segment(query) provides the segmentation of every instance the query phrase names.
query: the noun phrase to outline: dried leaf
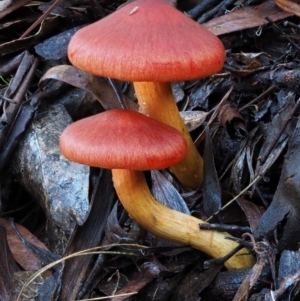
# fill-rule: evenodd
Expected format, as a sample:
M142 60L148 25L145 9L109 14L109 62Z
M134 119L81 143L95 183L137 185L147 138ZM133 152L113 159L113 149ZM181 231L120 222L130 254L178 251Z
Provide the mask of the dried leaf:
M240 150L234 159L233 164L231 170L231 174L230 178L232 182L234 191L237 193L239 193L242 189L242 182L244 171L245 164L246 152L247 148L246 147L246 143L243 143Z
M215 77L217 78L208 78L201 81L194 87L193 88L190 94L190 98L188 110L193 110L199 108L207 110L211 107L209 107L210 104L208 100L209 100L209 96L220 87L221 83L223 82L223 78L219 77Z
M7 301L12 300L10 297L10 288L11 290L10 283L14 272L16 272L19 270L16 264L15 263L14 259L7 242L6 233L6 229L2 226L0 224L0 242L1 246L0 259L0 300L3 301Z
M296 2L300 2L299 1L279 0L274 0L277 6L279 7L286 12L297 15L299 18L300 16L300 5Z
M103 244L112 244L122 242L132 242L133 240L128 234L120 225L117 216L118 203L115 203L115 204L110 214L109 214L105 228L105 235L104 239Z
M299 285L300 277L300 251L292 251L284 250L281 255L279 263L278 273L278 277L277 281L279 285L277 290L273 294L275 300L288 300L283 297L289 295L289 300L297 300L299 297L299 292L295 287Z
M92 94L85 90L77 88L69 87L71 88L66 89L65 93L60 93L56 101L58 103L64 105L64 106L71 117L74 121L88 117L99 113L103 111L103 108L99 102ZM57 84L60 82L56 82Z
M77 251L99 246L101 242L109 213L115 200L115 195L113 191L112 175L110 170L102 170L102 171L95 186L95 189L92 194L93 207L86 222L83 226L78 228L67 251L67 254L72 254ZM61 291L60 300L77 300L76 296L80 293L85 294L87 290L94 286L95 277L97 277L99 272L103 266L103 258L99 254L100 261L95 264L95 260L94 256L80 256L67 261L66 261L62 279L63 287ZM91 270L91 265L94 268Z
M36 285L36 282L40 276L27 286L26 287L22 295L31 296L26 293L26 290L35 291L35 301L51 301L57 290L61 285L61 276L64 266L64 262L60 262L54 266L51 271L47 271L42 274L43 278L47 278ZM25 239L19 231L15 224L12 221L10 224L22 245L21 248L26 247L27 253L31 253L35 256L36 260L38 260L45 265L52 263L60 258L59 256L47 250L42 244L35 241L35 245ZM20 289L13 290L18 293ZM33 265L28 268L35 268ZM24 274L22 272L21 278ZM42 246L43 248L39 247ZM51 272L54 271L54 273Z
M247 131L244 119L237 109L233 107L232 106L229 102L225 102L220 109L218 116L219 119L223 126L227 131L230 137L239 136L245 136L247 133Z
M298 251L294 251L284 250L281 255L280 258L278 272L278 281L279 283L285 280L288 276L293 274L298 270L300 269L300 252Z
M44 92L37 92L28 100L22 103L15 117L7 135L4 143L0 153L0 172L5 171L13 155L15 150L19 144L24 134L31 124L38 107L40 103L49 95L54 97L60 92L60 88L57 82L48 87Z
M6 228L7 232L7 238L9 247L15 259L18 263L21 266L27 271L34 271L39 270L42 266L41 262L33 254L21 241L11 226L11 222L8 220L0 217L0 225ZM16 226L24 238L30 243L46 250L48 248L29 231L23 226L18 224Z
M185 94L182 88L183 84L184 83L176 82L172 82L171 85L173 95L176 102L177 103L183 100L185 96Z
M261 26L267 24L268 22L265 18L265 16L269 16L270 19L274 21L284 19L291 16L293 13L284 12L279 9L274 3L273 1L269 0L261 5L257 6L247 6L217 18L215 18L206 23L202 24L209 30L216 35L220 35L233 32L242 30Z
M266 53L262 52L258 53L246 53L243 52L239 53L235 53L231 54L231 57L246 66L242 69L256 69L261 67L264 66L272 64L273 62L272 58Z
M229 56L225 65L225 68L230 65L230 69L233 76L238 77L245 77L266 69L273 65L274 63L270 56L266 53L234 53Z
M252 288L256 283L260 277L262 273L264 265L262 264L255 264L255 266L251 269L250 273L246 276L235 295L233 299L233 301L241 301L246 300L246 299L249 293Z
M204 169L203 190L203 207L205 212L208 216L212 216L215 213L219 211L222 205L221 189L218 177L215 166L214 161L212 150L211 140L208 127L206 128L205 149L203 158L204 160Z
M175 293L172 299L174 301L194 301L199 300L200 293L204 291L208 287L209 287L223 266L224 265L213 265L210 269L203 270L203 264L199 264L188 270L184 278L178 286L178 288Z
M260 151L259 156L260 160L258 160L255 169L254 175L251 175L251 181L258 176L264 174L274 163L285 148L287 142L289 132L295 125L290 122L287 127L280 136L279 140L277 142L272 149L270 148L276 140L286 121L289 117L291 111L295 105L294 101L295 97L294 93L289 92L281 90L277 95L278 104L277 113L273 118L271 122L266 125L265 135L265 139ZM255 189L256 185L254 185L253 190Z
M191 214L183 198L171 183L158 171L153 170L151 172L152 186L151 191L155 199L157 200L165 206L172 209L189 215ZM150 233L148 233L149 239L151 241L155 241L155 245L161 247L173 247L174 249L167 253L170 255L175 255L183 251L175 247L182 246L182 245L178 243L173 242L169 240L156 237Z
M300 189L299 185L300 179L299 161L300 153L300 122L299 119L293 135L290 140L288 151L286 155L279 183L271 204L262 217L254 233L258 237L263 237L269 232L276 228L276 227L284 218L288 218L286 224L284 227L283 234L279 242L279 247L281 250L286 249L298 249L298 243L300 240L300 227L299 220L300 212L299 199Z
M0 122L2 125L0 131L0 149L1 153L7 152L7 145L11 135L10 136L11 129L17 118L16 117L20 111L24 104L25 95L26 91L30 85L33 75L36 70L37 64L37 59L32 55L27 52L26 51L14 77L10 82L8 86L5 90L4 96L10 99L13 99L13 103L1 101L0 105L3 112L0 117Z
M219 273L216 278L210 286L205 290L201 296L203 296L203 300L207 300L208 301L213 300L217 301L218 300L232 300L234 296L240 285L250 271L250 269L238 269L236 270L230 270ZM261 278L257 285L254 286L252 292L257 292L261 291L265 283L269 283L271 276L270 269L265 268L262 273ZM261 299L256 300L261 300L267 301L263 299Z
M139 291L149 283L159 276L163 267L162 265L157 262L146 262L142 264L142 265L139 272L134 275L132 280L129 281L127 285L126 285L116 293L116 295L130 293ZM122 301L128 298L128 296L123 296L121 297L115 297L108 300L115 301Z
M197 128L201 126L204 122L206 118L209 113L208 112L200 111L182 111L184 112L180 112L180 114L183 120L189 131L192 131Z
M158 171L153 170L155 171L151 171L152 185L151 191L155 199L156 199L165 206L174 210L185 213L186 214L190 214L190 212L185 202L179 193L171 183Z
M92 75L76 68L72 66L66 65L59 65L48 70L40 80L39 85L40 89L42 90L45 84L49 79L53 79L62 81L67 83L71 85L85 90L91 93L101 104L105 110L109 110L115 108L119 108L120 106L115 93L111 86L107 83L105 79L97 76ZM133 109L137 109L137 105L127 97L123 96L125 102L127 107Z
M220 224L237 225L245 225L246 222L247 224L247 220L245 215L240 206L235 202L229 206L225 208L218 213L218 217ZM228 192L223 190L222 193L222 205L224 206L234 198L236 196Z
M257 205L251 202L250 202L243 198L238 198L237 201L238 204L241 208L246 216L250 226L252 232L253 231L255 230L264 211L263 207Z

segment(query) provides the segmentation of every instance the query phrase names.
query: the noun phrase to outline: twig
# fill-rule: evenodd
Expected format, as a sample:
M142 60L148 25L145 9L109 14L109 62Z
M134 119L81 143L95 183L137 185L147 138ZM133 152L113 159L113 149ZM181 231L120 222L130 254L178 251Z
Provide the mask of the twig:
M245 188L236 196L232 199L225 205L219 210L207 219L206 222L210 221L210 220L226 208L230 205L246 192L247 192L248 189L263 177L264 172L267 170L267 166L262 172L260 175L259 175Z
M237 110L240 112L242 111L251 105L260 101L261 100L267 95L275 89L276 87L275 85L271 85L268 89L261 94L259 96L252 100L242 107Z
M223 224L202 224L202 223L198 225L200 229L210 230L214 230L226 232L250 232L251 230L249 227L233 225Z
M56 0L45 12L45 13L38 18L21 36L19 39L21 39L25 37L35 28L44 20L46 19L46 17L64 0Z

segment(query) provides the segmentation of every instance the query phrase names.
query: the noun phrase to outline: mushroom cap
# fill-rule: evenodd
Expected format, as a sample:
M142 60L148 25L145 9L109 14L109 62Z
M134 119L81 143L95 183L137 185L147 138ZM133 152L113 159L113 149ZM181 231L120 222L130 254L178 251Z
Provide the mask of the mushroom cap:
M220 40L209 31L167 3L161 0L137 0L125 5L115 12L99 21L81 29L73 36L68 47L68 56L73 65L92 74L114 78L127 81L149 81L166 82L195 79L205 77L220 71L225 59L225 53L223 45Z
M65 157L72 161L92 166L113 169L125 169L140 170L161 169L166 168L179 162L183 159L187 152L187 142L180 132L172 127L155 120L135 111L122 109L114 109L75 122L67 127L61 135L59 144L61 151Z

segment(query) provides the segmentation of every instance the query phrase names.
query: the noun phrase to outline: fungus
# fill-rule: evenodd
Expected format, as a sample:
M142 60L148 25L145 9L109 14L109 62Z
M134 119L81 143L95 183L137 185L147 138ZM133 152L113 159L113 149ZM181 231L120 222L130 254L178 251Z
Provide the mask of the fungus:
M215 258L223 257L238 245L235 241L224 239L229 234L210 230L199 230L199 223L205 223L202 220L167 208L155 200L148 187L142 170L161 169L177 163L184 158L187 150L187 144L185 138L175 129L169 126L135 111L127 110L111 110L76 122L67 127L62 134L60 140L60 148L65 157L72 161L96 167L111 168L113 176L114 185L118 196L125 209L134 220L148 231L160 237L191 246ZM253 257L246 254L247 250L241 250L224 264L228 268L241 268L253 266Z
M72 38L68 47L68 57L74 66L96 75L100 75L127 81L133 81L141 112L151 117L174 127L182 133L188 142L188 153L183 161L170 168L176 177L185 185L194 189L198 187L202 180L203 174L203 161L196 148L181 118L172 93L170 82L196 79L208 76L217 72L222 68L225 57L224 47L219 39L206 29L162 0L138 0L129 3L105 18L78 31Z

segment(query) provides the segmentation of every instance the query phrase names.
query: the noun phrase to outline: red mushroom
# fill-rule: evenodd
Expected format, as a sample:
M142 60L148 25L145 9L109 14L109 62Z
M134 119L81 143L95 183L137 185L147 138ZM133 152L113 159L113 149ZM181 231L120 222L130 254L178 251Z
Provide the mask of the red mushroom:
M169 126L135 111L131 110L117 109L111 110L77 121L66 128L63 132L60 138L60 147L63 154L69 159L76 162L96 167L122 169L126 169L130 167L135 170L164 169L181 161L184 157L187 151L187 144L183 136L175 129Z
M72 161L97 167L112 168L114 186L122 204L132 218L148 231L160 237L191 246L217 258L225 255L238 245L235 242L224 238L229 234L210 230L199 230L199 223L205 222L196 218L170 209L157 202L153 197L147 185L143 172L138 170L161 169L177 163L186 155L187 145L183 136L174 128L134 111L126 110L111 110L88 118L83 119L72 124L65 129L60 138L60 147L63 154ZM253 257L245 254L247 250L242 250L227 261L225 265L229 268L238 268L253 266Z
M217 72L222 68L225 57L224 48L220 40L206 29L162 0L137 0L125 5L114 13L103 19L78 31L71 40L68 49L68 56L73 65L88 72L98 75L134 82L135 90L139 103L142 112L151 117L174 127L182 133L188 142L188 153L183 161L170 168L176 176L184 185L193 188L197 188L203 178L203 162L181 118L172 93L170 81L178 81L196 79L208 76Z

